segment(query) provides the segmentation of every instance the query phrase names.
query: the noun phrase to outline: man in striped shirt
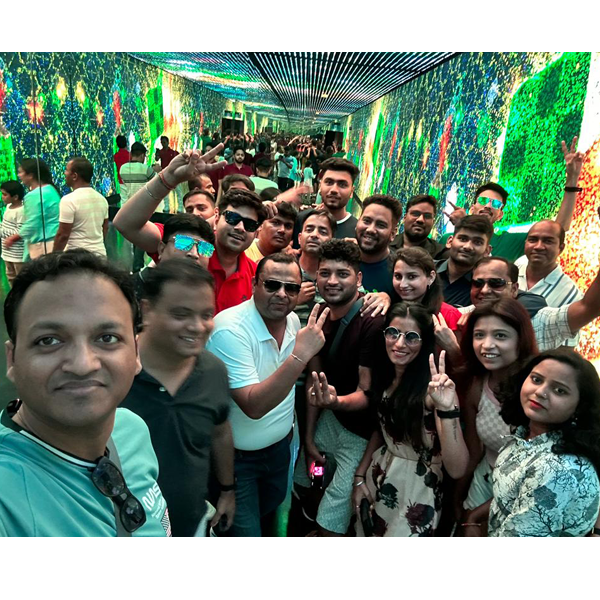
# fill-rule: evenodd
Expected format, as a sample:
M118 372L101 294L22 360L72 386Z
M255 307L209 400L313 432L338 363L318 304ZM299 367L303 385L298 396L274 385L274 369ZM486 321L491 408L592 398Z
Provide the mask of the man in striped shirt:
M559 256L564 249L565 231L559 222L548 220L542 220L534 225L529 231L525 243L525 255L518 259L515 264L519 269L518 285L520 290L531 292L543 296L546 300L548 306L558 308L579 300L583 298L583 294L569 277L565 275L557 261ZM565 345L576 346L579 339L579 335L565 341Z

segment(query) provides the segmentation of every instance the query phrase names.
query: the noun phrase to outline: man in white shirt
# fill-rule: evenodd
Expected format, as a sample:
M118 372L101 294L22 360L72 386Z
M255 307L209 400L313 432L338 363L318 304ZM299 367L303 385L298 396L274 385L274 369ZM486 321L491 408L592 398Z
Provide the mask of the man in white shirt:
M120 171L120 175L123 182L120 193L122 205L149 181L155 174L154 170L150 167L146 165L146 157L147 151L145 146L139 142L135 142L131 148L131 161L123 165Z
M93 174L93 165L84 157L75 157L67 163L65 174L65 182L73 191L62 198L60 202L59 227L54 242L54 252L61 252L66 248L71 249L80 248L106 257L104 241L108 230L108 203L106 199L92 188L90 184Z
M541 295L545 298L548 306L557 308L582 299L583 294L574 283L563 271L557 261L559 256L565 248L565 231L561 224L555 221L543 220L534 225L529 231L525 243L525 255L518 259L515 263L519 270L518 285L521 290ZM576 346L579 339L579 335L565 341L565 345Z
M253 284L253 298L218 314L215 318L215 327L206 348L226 363L233 402L230 417L235 449L236 514L229 534L234 536L261 537L261 518L273 512L283 501L287 492L290 463L290 444L294 419L294 385L311 358L319 352L325 341L322 328L330 310L326 308L317 320L318 306L314 309L305 328L301 329L298 317L293 313L301 286L301 274L299 265L293 257L280 253L264 258L258 265Z

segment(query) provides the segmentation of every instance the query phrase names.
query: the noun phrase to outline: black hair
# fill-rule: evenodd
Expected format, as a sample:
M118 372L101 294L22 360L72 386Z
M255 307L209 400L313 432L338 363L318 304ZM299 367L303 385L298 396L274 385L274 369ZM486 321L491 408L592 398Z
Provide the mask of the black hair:
M18 310L28 289L37 282L47 280L54 280L61 276L72 275L91 275L100 276L110 280L121 290L131 308L134 329L137 331L139 323L139 310L134 287L131 281L129 274L114 266L103 257L82 249L74 249L63 252L44 255L37 259L26 263L15 279L4 303L4 317L9 338L15 345L17 338L17 330Z
M13 180L9 180L0 184L0 188L6 192L11 196L16 196L22 201L25 194L25 190L23 185L19 181Z
M398 261L402 261L411 267L420 269L427 277L432 271L436 272L435 264L430 254L420 247L405 247L398 250L392 258L392 277L395 266ZM436 273L436 277L433 282L428 288L423 298L420 303L432 313L437 315L440 311L443 300L443 290L441 282Z
M238 145L234 147L232 155L236 155L234 154L239 151L243 151L245 155L246 151L243 146Z
M71 165L71 170L78 175L81 179L87 183L91 182L93 175L93 166L90 161L86 158L82 156L76 156L70 159Z
M359 247L356 243L338 239L327 240L322 246L319 258L319 264L326 260L342 262L347 263L356 273L360 272L361 254Z
M257 214L257 220L261 225L267 217L267 210L263 205L260 198L255 192L246 190L233 188L226 192L221 198L217 207L220 215L229 208L233 208L233 209L245 206L255 210Z
M134 142L131 147L130 152L131 155L139 155L146 154L147 150L145 146L140 142Z
M260 157L255 163L256 170L265 171L267 171L271 169L273 165L272 166L272 161L267 157Z
M281 192L277 187L269 187L262 190L259 195L262 202L269 201L274 201Z
M519 274L519 270L517 266L512 262L505 258L497 256L487 256L482 258L474 265L473 272L479 267L483 265L488 264L492 262L501 262L505 264L507 268L510 279L512 283L518 283Z
M255 191L255 185L250 178L246 176L239 173L234 173L224 177L220 184L224 194L225 193L229 192L233 183L240 182L250 191L253 192Z
M275 262L279 264L294 264L298 267L300 278L302 277L301 273L301 269L297 259L293 256L282 252L278 252L267 256L262 259L258 262L254 277L255 281L258 282L259 276L263 270L266 264L270 261Z
M507 199L509 195L507 191L503 187L496 183L492 182L489 182L484 184L477 189L475 193L474 200L476 201L479 196L484 192L489 190L498 193L501 197L503 201L503 207L506 203Z
M123 149L127 148L127 138L123 135L118 135L116 138L116 144L118 148Z
M267 148L267 144L264 142L260 142L258 145L258 151L262 153L264 153Z
M488 218L482 215L467 215L456 224L454 234L457 235L460 230L465 229L473 230L486 236L489 244L494 232L493 226Z
M505 381L497 397L503 405L500 414L506 423L512 426L529 426L529 420L524 413L520 399L521 388L533 369L545 360L551 359L570 366L576 372L579 397L579 403L571 420L556 427L562 434L562 439L551 448L554 453L560 455L566 454L584 456L590 460L600 476L600 379L594 366L570 348L562 347L557 349L546 351L533 358L524 365L515 376Z
M213 206L215 205L215 197L209 192L198 188L194 188L183 196L182 201L184 207L186 200L196 195L203 195L209 199Z
M296 219L298 215L298 211L295 206L294 206L288 202L284 201L277 206L278 213L274 217L280 216L286 219L291 220L295 223Z
M305 224L309 217L316 215L320 217L324 217L328 222L332 233L332 237L334 236L337 228L337 222L332 216L329 212L324 210L311 209L305 213L302 225L302 230Z
M327 170L336 171L342 171L350 174L353 182L355 182L357 177L358 177L359 171L358 167L348 160L343 158L333 157L322 162L320 166L320 172L322 176Z
M165 135L161 136L160 139L161 143L163 140L167 140L167 143L169 143L169 138Z
M362 208L363 212L370 204L376 204L387 208L392 213L392 225L397 226L402 215L402 207L399 201L391 196L383 194L377 194L370 196L364 200Z
M434 213L437 212L437 200L434 196L430 195L417 195L410 198L407 202L405 209L405 214L407 214L410 208L411 208L415 205L423 203L428 203L433 207Z
M215 246L215 235L212 227L203 219L197 215L186 213L180 213L168 217L164 225L162 239L163 243L167 244L170 238L177 233L192 233Z
M375 363L373 378L373 392L378 401L378 409L382 418L383 425L390 436L398 443L409 441L417 452L425 446L422 433L424 406L430 380L429 358L435 348L435 340L433 323L431 313L420 304L411 302L401 302L392 306L386 317L385 325L386 329L395 318L412 318L418 325L422 341L420 352L410 364L401 379L399 384L387 400L383 402L383 394L391 385L395 376L395 370L384 349L385 357Z
M20 167L26 174L34 176L37 182L38 178L38 162L39 164L39 183L42 184L51 185L58 190L54 184L50 170L46 162L43 159L29 158L21 160Z
M184 258L174 257L160 262L157 267L149 270L143 282L143 290L142 297L154 305L159 298L166 283L179 283L191 287L197 287L201 285L207 285L214 290L214 278L208 270L194 262Z

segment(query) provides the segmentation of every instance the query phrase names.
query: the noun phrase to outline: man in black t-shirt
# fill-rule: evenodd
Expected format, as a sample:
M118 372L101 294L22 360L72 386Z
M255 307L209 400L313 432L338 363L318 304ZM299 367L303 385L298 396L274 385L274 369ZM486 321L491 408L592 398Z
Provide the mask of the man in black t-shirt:
M308 364L307 395L308 402L305 447L296 468L295 482L298 486L306 488L310 486L309 467L314 462L324 464L331 480L320 503L317 515L318 533L324 536L341 536L346 533L353 513L350 500L354 474L361 460L374 428L369 409L367 394L371 386L371 373L377 353L377 345L383 341L384 316L370 318L361 316L357 310L352 317L353 308L361 296L360 252L355 243L339 240L332 240L323 244L317 275L317 286L331 312L324 325L325 346ZM328 402L317 407L316 377L325 378L331 392ZM342 320L351 316L346 326ZM340 327L344 328L338 341Z
M217 479L221 490L212 524L216 525L224 517L226 529L233 523L235 505L232 434L228 419L230 401L226 366L217 358L203 348L213 328L214 302L214 285L212 276L206 269L185 258L173 258L161 262L155 269L151 269L144 283L144 298L142 302L144 328L139 337L139 351L142 369L122 405L142 417L150 430L151 440L159 462L159 484L167 501L171 520L173 536L187 536L202 535L199 526L205 513L210 458L212 449Z

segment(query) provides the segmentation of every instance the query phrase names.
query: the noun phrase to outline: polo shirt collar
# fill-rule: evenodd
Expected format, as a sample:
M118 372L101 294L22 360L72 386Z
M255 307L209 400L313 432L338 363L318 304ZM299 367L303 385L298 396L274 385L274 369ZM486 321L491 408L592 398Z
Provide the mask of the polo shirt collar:
M247 301L248 305L248 316L251 321L251 326L259 342L274 340L273 336L269 331L264 320L256 307L254 300L254 297L253 297ZM296 334L292 327L291 322L290 315L286 315L286 326L282 348L285 346L290 337L295 337Z
M552 285L557 283L563 274L562 269L558 263L554 270L553 270L544 278L537 283L534 288L538 285L542 283ZM523 289L527 290L527 281L526 272L528 264L528 260L525 256L519 268L519 279L521 280L519 284L523 283L525 287Z

